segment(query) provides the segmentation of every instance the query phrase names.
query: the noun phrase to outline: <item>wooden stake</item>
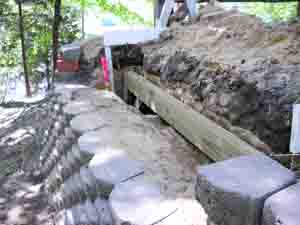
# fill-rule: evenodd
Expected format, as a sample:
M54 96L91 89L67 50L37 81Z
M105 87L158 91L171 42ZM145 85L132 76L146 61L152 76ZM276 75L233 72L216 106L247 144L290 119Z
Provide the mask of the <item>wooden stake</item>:
M114 76L113 72L113 68L112 57L111 48L108 46L106 46L105 49L105 54L108 61L108 68L109 74L111 85L112 91L115 92Z

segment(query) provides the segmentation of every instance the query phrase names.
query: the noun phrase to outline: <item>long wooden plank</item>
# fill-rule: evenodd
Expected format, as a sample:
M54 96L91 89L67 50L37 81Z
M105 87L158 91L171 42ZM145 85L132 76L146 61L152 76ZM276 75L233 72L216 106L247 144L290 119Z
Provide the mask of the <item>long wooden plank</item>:
M254 154L259 152L254 148L231 133L224 129L183 103L178 100L149 81L135 73L130 71L126 75L126 81L129 91L131 92L147 105L155 112L172 126L187 139L209 157L213 160L218 161L242 155Z

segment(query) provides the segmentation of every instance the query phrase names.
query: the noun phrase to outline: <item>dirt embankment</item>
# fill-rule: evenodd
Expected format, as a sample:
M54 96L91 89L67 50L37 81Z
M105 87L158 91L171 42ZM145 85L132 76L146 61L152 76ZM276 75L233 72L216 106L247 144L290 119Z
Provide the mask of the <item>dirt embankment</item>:
M291 114L292 104L296 102L300 97L300 23L268 25L256 17L242 14L234 10L226 11L212 6L208 6L201 10L201 15L196 22L188 24L177 23L172 25L170 30L163 33L159 41L143 46L144 56L143 68L146 72L160 76L162 83L174 96L190 105L222 126L263 151L282 152L287 152L290 138Z

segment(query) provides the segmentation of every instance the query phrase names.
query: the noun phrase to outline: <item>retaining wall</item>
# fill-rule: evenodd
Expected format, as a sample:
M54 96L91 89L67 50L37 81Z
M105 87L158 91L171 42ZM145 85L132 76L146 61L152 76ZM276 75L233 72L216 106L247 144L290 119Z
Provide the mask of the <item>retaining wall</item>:
M218 225L273 224L283 224L298 225L300 220L295 206L300 190L293 173L262 154L237 158L213 164L196 169L196 165L210 162L203 155L200 159L195 155L188 157L192 149L186 148L182 137L173 135L162 136L158 129L135 109L125 104L120 98L108 91L100 91L82 86L71 89L64 87L61 95L50 102L45 117L45 125L41 129L43 140L41 140L43 148L39 158L33 167L34 171L39 171L49 198L49 203L56 211L55 223L75 225L79 224L112 225L150 225L154 224L163 225L196 225L209 223ZM193 181L197 178L197 184ZM196 185L196 192L193 191Z
M193 225L195 220L200 224L205 222L206 216L201 206L194 198L194 185L196 171L191 172L194 168L189 163L196 165L200 162L208 161L207 157L191 157L194 161L177 158L176 151L187 155L191 148L187 149L188 144L184 143L182 137L169 134L169 141L165 141L161 134L153 124L153 117L144 118L135 108L127 105L118 97L110 92L97 90L85 87L77 88L73 90L63 89L62 95L54 99L49 105L45 116L46 126L43 130L42 150L39 158L36 162L34 168L39 170L49 197L49 203L57 212L55 224L97 224L102 225L149 224L157 224L164 225L177 223L187 225ZM172 168L168 168L169 164L174 164ZM159 161L158 157L159 154L163 157ZM184 165L177 164L180 160ZM173 156L171 152L164 152L173 150Z

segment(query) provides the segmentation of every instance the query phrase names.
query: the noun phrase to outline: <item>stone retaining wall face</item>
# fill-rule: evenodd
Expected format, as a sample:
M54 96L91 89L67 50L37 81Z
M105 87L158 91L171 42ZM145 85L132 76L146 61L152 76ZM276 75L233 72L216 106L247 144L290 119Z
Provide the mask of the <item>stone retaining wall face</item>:
M121 131L126 123L134 125L137 121L142 122L140 117L117 97L108 92L100 92L86 87L74 93L65 93L56 99L59 104L55 102L49 107L49 116L54 109L54 116L49 118L46 128L40 130L44 145L40 158L39 166L45 179L44 183L49 197L49 203L58 212L54 223L61 225L149 225L153 224L162 225L191 225L180 217L180 205L168 200L161 193L157 184L145 180L144 172L145 168L143 162L134 160L121 149L117 150L105 149L105 144L110 143L109 138L116 138L116 148L123 139L119 137L113 137L114 129L103 129L109 133L98 132L99 128L112 124ZM198 182L196 188L197 198L207 211L210 220L219 225L258 225L263 218L264 225L275 225L278 221L271 219L279 215L275 208L268 206L274 204L273 194L287 187L296 182L293 174L265 156L259 155L225 161L220 164L208 166L199 170ZM269 186L260 185L260 180L271 178ZM263 212L264 199L268 199ZM290 222L285 225L296 225ZM249 185L255 185L250 190ZM144 128L138 127L139 132ZM112 112L106 112L109 108ZM83 111L82 107L86 107Z
M119 200L119 198L115 198L110 199L110 194L122 183L121 187L127 183L134 186L137 181L144 189L144 196L133 196L127 204L132 204L141 197L141 206L148 204L151 199L153 187L158 188L155 184L147 184L143 179L143 164L128 157L125 152L117 151L113 154L99 153L94 153L86 150L77 145L78 135L82 135L86 133L102 126L106 123L132 123L141 118L134 115L133 111L128 107L117 97L107 92L102 94L101 98L97 97L93 101L95 106L88 107L90 103L84 103L80 106L87 106L87 110L81 110L77 111L77 106L68 105L62 110L61 104L53 104L48 111L50 116L52 109L55 109L54 116L49 118L46 128L42 131L44 148L41 153L40 162L40 167L45 179L45 187L49 194L49 202L57 211L56 224L87 224L111 225L124 223L129 224L144 224L141 219L144 215L148 215L147 207L141 211L139 218L131 218L129 213L129 221L125 221L123 215L119 210L111 211L112 203ZM172 214L177 208L173 206L164 208L159 206L165 201L158 191L155 195L158 198L153 198L152 208L157 211L154 218L149 217L148 220L152 223L160 220ZM107 107L113 107L121 116L118 121L114 121L108 114L104 115L109 119L105 121L101 120L93 121L93 114L89 119L89 113L95 111L95 109L104 108L103 113ZM75 96L83 101L90 93L93 97L100 93L90 89L85 89ZM65 103L74 99L72 94L66 94L68 95L57 99ZM88 118L88 122L81 128L80 120L81 115L84 119ZM131 216L137 206L132 205L132 209ZM148 195L149 192L148 200L143 203L143 199ZM72 118L73 123L66 118ZM106 169L108 174L102 172ZM79 117L79 123L75 120ZM86 118L84 114L88 114Z
M295 174L287 169L282 167L279 163L261 154L256 154L252 156L245 156L217 163L199 168L196 189L197 198L208 214L209 220L218 225L256 225L262 222L263 209L265 202L268 204L269 199L273 199L272 195L296 183Z

